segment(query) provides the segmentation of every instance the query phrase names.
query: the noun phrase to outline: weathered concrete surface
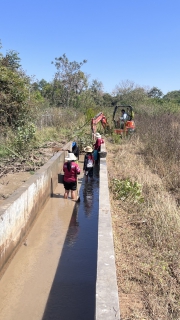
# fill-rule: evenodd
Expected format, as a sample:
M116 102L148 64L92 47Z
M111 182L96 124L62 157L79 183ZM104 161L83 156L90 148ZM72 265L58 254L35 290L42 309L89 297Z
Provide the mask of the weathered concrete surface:
M0 272L8 261L13 255L18 245L26 234L29 228L39 212L50 197L58 183L57 174L61 171L64 161L66 152L61 152L56 154L39 170L27 181L11 195L8 199L4 200L3 204L0 209ZM71 144L70 142L63 148L66 150L71 148Z
M100 162L100 174L99 209L99 216L98 239L98 252L97 271L96 294L96 320L110 320L114 319L119 320L120 318L119 302L118 293L116 273L114 248L111 219L111 211L109 197L109 193L107 171L106 159L101 157ZM101 146L101 151L106 151L103 143Z

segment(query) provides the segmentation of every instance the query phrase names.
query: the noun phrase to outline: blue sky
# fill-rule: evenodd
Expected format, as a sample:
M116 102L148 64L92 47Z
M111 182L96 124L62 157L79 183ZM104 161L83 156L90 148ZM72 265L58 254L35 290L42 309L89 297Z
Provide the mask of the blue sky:
M180 90L180 85L179 81L180 73L180 0L90 0L43 0L1 0L0 9L0 38L3 47L0 51L4 54L9 50L14 50L18 52L21 59L21 63L23 68L29 76L35 76L34 79L52 81L56 69L51 63L56 57L60 57L65 53L69 60L80 62L86 58L87 62L82 69L85 73L90 75L90 81L96 79L103 83L104 91L110 93L123 81L129 80L140 86L148 88L157 87L165 94L170 91Z

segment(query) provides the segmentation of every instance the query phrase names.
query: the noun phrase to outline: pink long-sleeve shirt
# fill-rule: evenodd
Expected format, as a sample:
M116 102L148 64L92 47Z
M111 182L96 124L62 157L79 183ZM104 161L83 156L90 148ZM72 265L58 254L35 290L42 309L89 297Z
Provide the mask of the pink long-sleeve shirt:
M77 179L77 174L81 173L80 172L80 169L77 163L73 162L71 162L71 169L72 170L68 171L67 166L67 162L65 162L63 167L64 177L64 181L67 182L75 182Z
M101 138L97 138L97 139L94 145L94 150L100 150L100 147L103 142L104 144L104 140Z

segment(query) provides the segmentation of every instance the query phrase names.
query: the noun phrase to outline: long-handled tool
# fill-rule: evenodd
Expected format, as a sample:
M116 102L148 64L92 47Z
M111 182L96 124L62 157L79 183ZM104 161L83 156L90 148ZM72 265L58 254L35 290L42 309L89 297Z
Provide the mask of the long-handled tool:
M79 191L79 187L78 178L77 179L77 201L75 201L79 203L80 201Z

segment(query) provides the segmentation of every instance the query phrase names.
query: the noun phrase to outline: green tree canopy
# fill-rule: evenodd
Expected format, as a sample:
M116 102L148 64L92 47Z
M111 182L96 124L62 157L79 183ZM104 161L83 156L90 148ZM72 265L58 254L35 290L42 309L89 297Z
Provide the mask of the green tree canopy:
M20 62L21 60L19 56L19 53L13 50L9 50L11 51L8 51L4 57L2 57L1 61L1 65L6 67L14 71L15 70L19 69L21 67Z
M104 101L103 98L103 86L102 82L97 80L98 79L93 79L91 85L90 83L89 90L91 95L94 102L97 106L102 106Z
M180 104L180 90L177 90L169 92L165 95L164 94L163 100L174 102Z
M108 93L104 93L103 95L104 105L107 107L113 106L115 104L114 97L113 97Z
M54 82L55 88L54 93L55 93L57 89L59 93L60 93L59 98L61 104L64 103L67 107L72 103L75 98L75 96L81 93L84 88L87 88L87 78L83 72L81 71L81 67L88 61L84 60L82 60L84 61L79 63L75 61L70 62L65 53L61 57L57 58L55 58L55 62L52 62L55 66L57 70L54 78Z
M162 91L156 87L154 87L150 89L147 93L148 97L153 98L161 98L163 95Z
M131 81L127 80L125 81L123 81L120 83L121 84L116 86L113 92L113 94L118 103L126 105L130 104L131 105L137 105L141 102L142 102L147 98L147 94L146 90L142 87L135 85L135 83Z
M29 94L29 90L30 80L20 68L20 59L18 55L15 51L11 50L4 57L1 52L0 65L0 125L4 125L8 124L10 126L14 128L19 125L19 121L27 121L27 115L29 112L29 101L30 99Z
M0 66L0 124L4 126L7 122L10 126L14 126L17 124L18 120L22 119L26 117L28 112L28 107L27 103L29 95L28 87L24 79L19 76L19 74L4 66Z

